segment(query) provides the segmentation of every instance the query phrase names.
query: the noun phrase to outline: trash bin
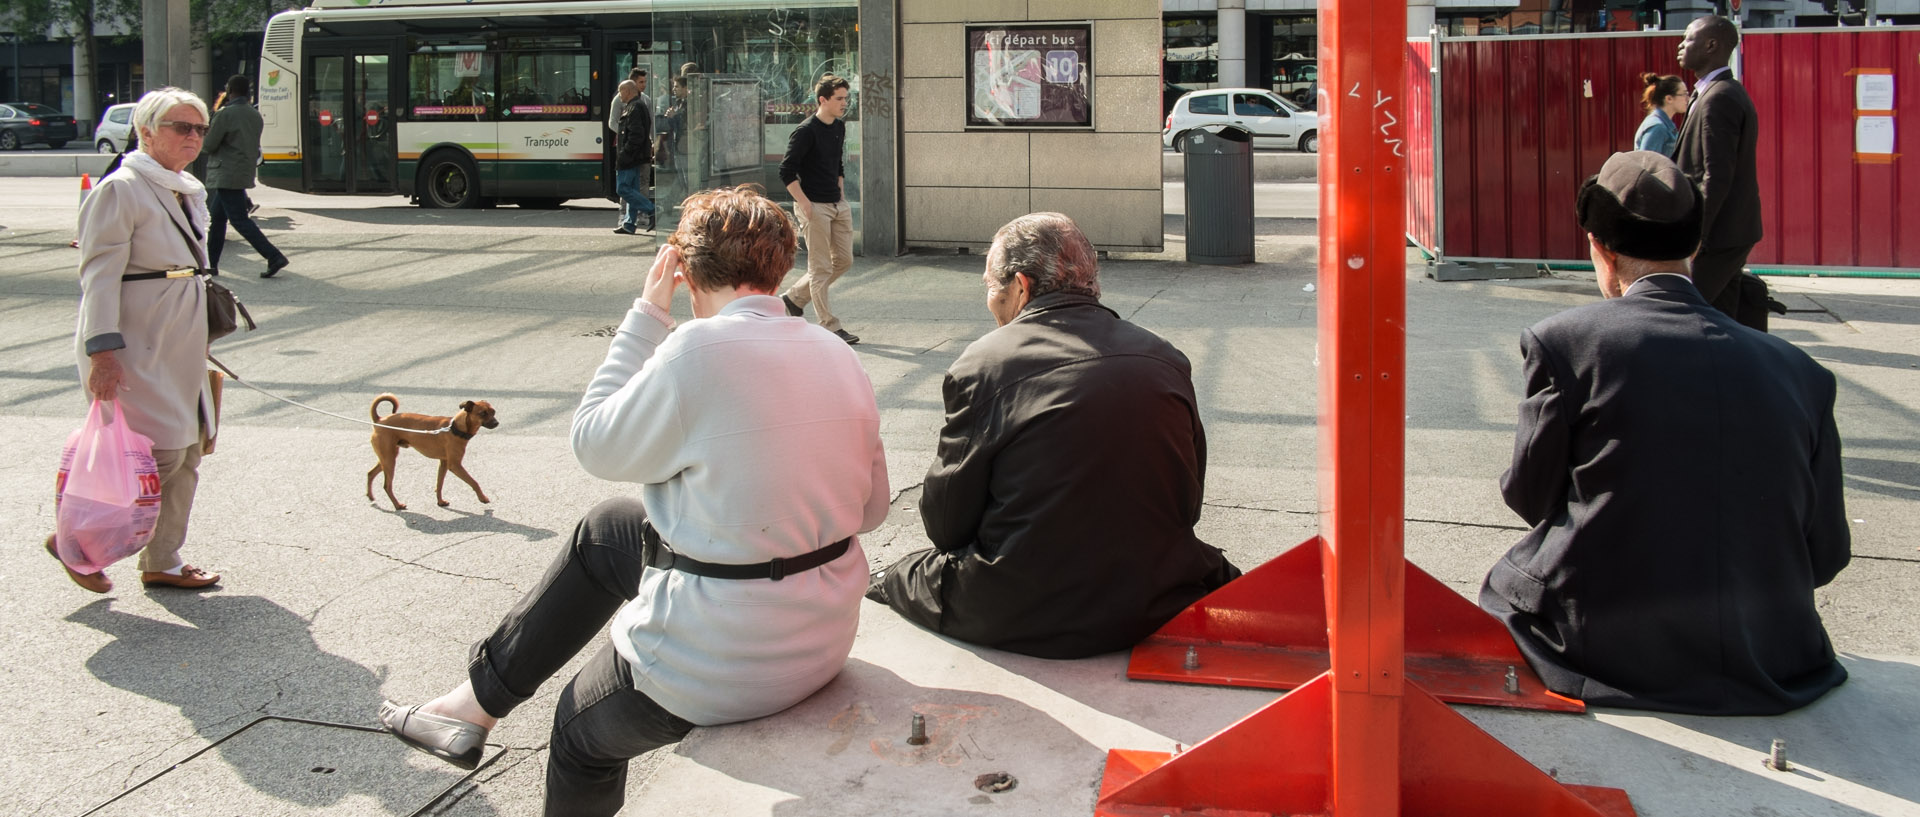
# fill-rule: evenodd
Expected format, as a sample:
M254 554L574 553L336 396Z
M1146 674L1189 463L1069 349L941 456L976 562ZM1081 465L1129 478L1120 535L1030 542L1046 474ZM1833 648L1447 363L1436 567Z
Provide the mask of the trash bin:
M1250 263L1254 261L1251 138L1249 131L1228 126L1218 132L1196 131L1182 137L1185 160L1185 201L1187 262L1224 265Z

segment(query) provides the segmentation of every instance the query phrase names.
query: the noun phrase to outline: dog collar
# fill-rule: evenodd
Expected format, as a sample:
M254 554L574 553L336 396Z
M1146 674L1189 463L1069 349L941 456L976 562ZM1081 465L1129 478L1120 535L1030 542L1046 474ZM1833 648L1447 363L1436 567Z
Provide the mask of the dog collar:
M475 434L462 432L451 420L445 430L452 434L464 440L472 440Z

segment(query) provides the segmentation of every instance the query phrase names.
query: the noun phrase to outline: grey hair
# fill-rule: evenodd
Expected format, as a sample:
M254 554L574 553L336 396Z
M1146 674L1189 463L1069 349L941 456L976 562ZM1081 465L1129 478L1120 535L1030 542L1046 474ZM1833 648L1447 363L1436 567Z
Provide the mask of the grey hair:
M206 102L190 91L169 85L146 93L138 102L131 120L137 129L149 132L155 131L162 115L179 105L189 105L200 113L204 122L210 121Z
M1031 298L1059 291L1099 298L1098 257L1091 243L1068 216L1054 211L1026 215L1009 222L997 232L987 257L987 269L1002 286L1011 282L1016 273L1023 273L1032 280Z

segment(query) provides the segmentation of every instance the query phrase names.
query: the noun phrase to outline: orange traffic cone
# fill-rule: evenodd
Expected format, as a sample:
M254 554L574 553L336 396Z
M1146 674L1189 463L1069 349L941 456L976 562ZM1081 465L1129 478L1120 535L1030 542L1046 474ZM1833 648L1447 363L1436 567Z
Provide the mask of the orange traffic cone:
M82 176L79 197L79 203L83 208L92 188L90 175L83 173ZM78 248L78 238L71 240L69 246L72 248Z

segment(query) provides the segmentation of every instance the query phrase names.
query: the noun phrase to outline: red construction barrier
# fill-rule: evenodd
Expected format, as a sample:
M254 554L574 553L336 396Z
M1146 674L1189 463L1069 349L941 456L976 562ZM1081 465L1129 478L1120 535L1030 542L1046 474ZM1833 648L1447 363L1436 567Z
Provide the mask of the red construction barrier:
M1765 236L1752 252L1751 263L1792 267L1920 268L1920 59L1920 27L1747 33L1742 56L1744 80L1763 124L1758 158ZM1855 156L1856 93L1861 72L1889 71L1896 95L1893 111L1895 143L1893 156ZM1916 201L1903 202L1902 190Z
M1422 233L1419 202L1409 203L1409 237L1441 261L1588 261L1587 248L1573 216L1574 190L1614 152L1632 149L1632 137L1642 119L1640 73L1648 71L1694 79L1677 66L1678 31L1508 37L1436 38L1438 117L1411 117L1410 124L1436 145L1433 169L1410 167L1410 194L1427 173L1439 188L1431 206L1439 229ZM1900 206L1899 190L1920 190L1920 62L1907 58L1920 51L1920 28L1910 28L1749 30L1743 33L1743 82L1755 101L1760 123L1758 164L1766 237L1749 258L1751 265L1800 268L1920 268L1920 208ZM1891 155L1855 155L1856 83L1862 71L1892 76L1896 99L1889 113L1896 141ZM1419 54L1422 41L1411 41L1410 54ZM1410 131L1411 144L1424 136Z
M1410 239L1431 254L1439 244L1439 215L1436 182L1434 110L1434 77L1431 69L1433 42L1429 40L1411 40L1407 45L1405 80L1407 131L1406 155L1407 229Z

